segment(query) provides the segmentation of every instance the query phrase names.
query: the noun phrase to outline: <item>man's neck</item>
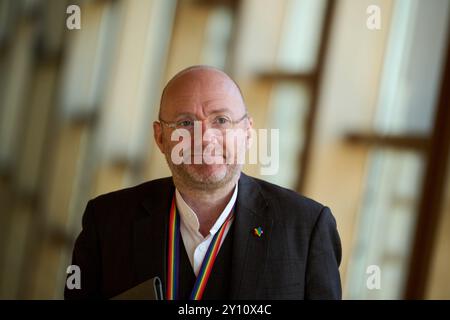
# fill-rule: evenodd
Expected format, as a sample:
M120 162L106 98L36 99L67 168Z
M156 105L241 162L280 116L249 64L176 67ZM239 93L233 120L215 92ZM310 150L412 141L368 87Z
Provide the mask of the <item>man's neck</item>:
M205 237L208 235L210 230L229 202L233 194L236 182L234 181L218 189L208 190L199 190L188 188L184 188L183 185L175 184L183 199L196 214L200 225L200 233Z

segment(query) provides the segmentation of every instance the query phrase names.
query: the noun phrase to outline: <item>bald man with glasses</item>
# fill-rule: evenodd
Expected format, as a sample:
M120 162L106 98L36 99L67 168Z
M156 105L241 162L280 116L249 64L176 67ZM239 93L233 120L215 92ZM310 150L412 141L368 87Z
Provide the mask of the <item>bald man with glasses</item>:
M134 187L102 195L88 202L83 218L83 228L75 243L72 264L81 267L81 289L65 289L65 299L99 298L108 299L128 290L153 277L161 278L164 298L169 300L232 299L341 299L341 286L339 268L341 257L341 246L335 220L329 208L288 189L245 175L242 171L243 163L238 158L248 150L252 133L252 120L248 113L239 86L221 70L206 66L193 66L181 71L168 82L162 93L158 121L153 122L154 136L157 146L164 155L172 173L171 177L150 181ZM227 138L229 133L233 141Z

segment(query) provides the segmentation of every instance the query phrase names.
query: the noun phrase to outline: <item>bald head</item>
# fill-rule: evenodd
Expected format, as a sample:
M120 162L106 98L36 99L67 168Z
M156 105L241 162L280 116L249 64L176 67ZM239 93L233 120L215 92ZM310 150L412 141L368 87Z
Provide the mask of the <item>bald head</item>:
M165 120L180 112L190 111L185 109L189 106L193 114L199 111L203 107L203 113L208 111L207 106L212 104L221 105L224 107L228 107L241 114L246 113L246 107L239 86L227 74L220 70L210 66L196 65L184 69L176 74L167 84L163 90L160 102L159 118Z

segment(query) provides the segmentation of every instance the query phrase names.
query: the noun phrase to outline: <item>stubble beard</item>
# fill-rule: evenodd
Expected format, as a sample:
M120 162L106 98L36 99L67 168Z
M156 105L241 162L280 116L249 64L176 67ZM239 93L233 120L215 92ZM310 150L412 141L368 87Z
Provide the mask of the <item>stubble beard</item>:
M171 160L171 152L170 147L167 147L164 153L166 160L171 171L175 182L182 185L187 188L205 191L212 190L216 190L226 186L232 183L236 183L244 165L236 163L227 164L224 159L224 164L218 165L213 164L212 166L219 166L220 168L211 170L212 168L206 164L183 164L175 165Z

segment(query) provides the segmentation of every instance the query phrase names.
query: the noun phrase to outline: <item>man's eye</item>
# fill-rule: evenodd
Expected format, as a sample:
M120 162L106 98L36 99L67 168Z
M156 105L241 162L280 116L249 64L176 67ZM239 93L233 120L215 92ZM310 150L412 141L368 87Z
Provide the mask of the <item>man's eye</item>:
M189 120L184 120L179 122L176 124L180 127L188 127L193 126L193 121Z
M217 119L216 117L216 122L219 124L226 124L230 122L230 120L228 118L224 117L218 117Z

